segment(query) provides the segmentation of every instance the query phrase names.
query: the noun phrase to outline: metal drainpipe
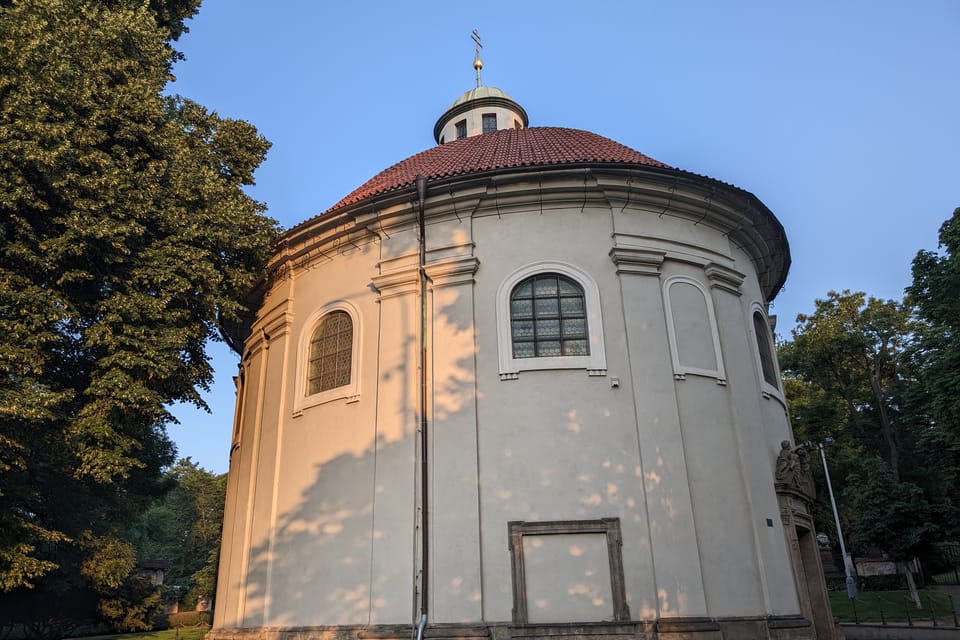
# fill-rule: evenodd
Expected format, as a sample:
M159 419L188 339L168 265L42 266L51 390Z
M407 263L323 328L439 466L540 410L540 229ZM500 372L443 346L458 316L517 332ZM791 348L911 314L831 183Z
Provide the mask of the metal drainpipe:
M419 357L420 379L420 437L421 473L421 597L420 618L416 630L416 640L422 640L428 617L429 551L428 473L427 455L428 451L427 390L427 364L426 351L427 307L426 296L427 278L425 270L426 249L425 240L425 200L427 185L427 178L421 175L416 175L416 187L418 202L419 250L420 320L420 350Z

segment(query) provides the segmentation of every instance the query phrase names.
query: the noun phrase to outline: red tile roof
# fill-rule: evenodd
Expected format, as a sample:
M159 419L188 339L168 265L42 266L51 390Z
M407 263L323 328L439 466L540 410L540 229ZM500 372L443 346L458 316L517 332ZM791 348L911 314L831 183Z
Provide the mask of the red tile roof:
M429 180L500 169L589 162L638 164L665 168L669 166L614 141L587 131L552 127L535 127L523 129L507 129L446 143L416 154L386 169L349 194L329 209L328 213L370 197L414 184L417 175L423 175Z

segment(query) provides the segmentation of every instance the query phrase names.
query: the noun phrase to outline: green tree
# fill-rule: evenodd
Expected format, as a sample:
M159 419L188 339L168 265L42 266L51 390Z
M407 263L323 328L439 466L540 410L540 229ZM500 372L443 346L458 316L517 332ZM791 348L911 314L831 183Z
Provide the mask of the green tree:
M797 315L798 326L792 331L792 340L782 345L779 352L782 366L787 375L804 380L843 404L843 426L870 450L882 452L896 478L900 476L901 436L896 399L910 375L906 353L912 334L912 326L910 308L894 301L869 298L863 293L838 292L830 291L826 299L815 301L816 309L812 315ZM836 423L839 413L834 405L831 419Z
M939 419L949 421L952 426L960 425L960 207L939 229L939 242L940 252L920 251L912 262L913 283L907 290L910 300L916 307L918 315L930 324L930 328L921 335L922 355L925 368L925 383L931 390L932 406Z
M842 496L856 513L849 531L852 548L864 554L873 549L882 549L895 561L907 580L909 589L918 609L921 605L912 574L906 564L914 558L929 554L938 531L933 519L931 508L920 488L912 483L898 481L890 468L878 457L871 456L862 460L857 471L847 476Z
M164 497L153 504L142 514L134 529L134 541L140 560L160 560L167 566L163 585L175 591L183 606L191 609L201 598L212 598L214 594L226 488L226 475L213 475L188 458L180 461L165 474L173 487Z
M957 512L960 505L960 207L939 229L939 252L919 251L912 264L913 283L907 290L909 300L915 305L917 315L925 322L918 333L917 348L914 355L922 384L923 401L928 410L930 421L919 442L920 454L930 468L937 468L940 481L929 488L943 509L952 513L947 532L955 538L960 534L960 516Z
M172 45L201 0L0 0L0 595L5 610L24 617L38 601L44 611L70 611L93 598L104 616L123 589L132 594L135 580L125 542L131 521L161 490L160 473L175 457L164 427L172 418L166 407L181 400L203 406L200 394L213 375L204 346L217 337L218 322L234 320L244 311L238 300L261 273L277 229L245 191L269 146L249 123L223 118L188 100L161 95L178 55ZM109 559L116 572L91 571L91 558Z
M840 492L839 509L844 528L853 533L852 547L860 552L884 551L899 562L914 593L913 578L906 569L906 560L931 549L930 543L940 530L938 521L944 512L931 509L931 503L942 503L930 489L943 483L922 460L929 452L929 419L923 407L914 346L915 333L920 329L908 304L868 298L864 293L830 292L826 299L817 300L814 314L800 315L790 341L780 345L781 361L786 380L791 417L798 437L821 441L830 436L835 441L829 452L831 473ZM821 496L816 513L818 525L829 531L834 528L823 490Z

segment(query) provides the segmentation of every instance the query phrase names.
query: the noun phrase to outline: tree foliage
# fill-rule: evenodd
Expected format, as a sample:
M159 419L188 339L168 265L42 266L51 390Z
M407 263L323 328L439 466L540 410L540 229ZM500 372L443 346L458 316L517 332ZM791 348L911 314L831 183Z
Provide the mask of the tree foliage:
M815 301L814 313L799 316L790 340L779 346L790 410L797 438L821 441L834 439L829 451L831 473L841 488L839 510L853 548L859 553L884 552L899 561L932 555L932 542L938 539L955 539L960 532L960 307L960 208L940 229L940 252L920 251L913 263L913 282L903 302L877 300L862 293L830 292L825 299ZM833 530L832 521L818 518L826 530ZM821 515L828 513L824 503L819 506Z
M939 229L939 252L919 251L912 264L913 284L907 288L908 299L915 307L917 315L923 322L917 336L917 347L914 356L919 373L922 393L918 400L923 402L930 418L930 427L922 435L920 452L927 466L934 469L945 480L929 490L938 492L938 501L952 506L950 527L956 537L960 532L960 515L957 508L960 503L960 207Z
M895 560L903 562L929 552L931 543L937 532L937 527L933 522L934 515L920 488L912 483L898 481L889 467L880 458L869 456L860 463L858 470L847 476L842 494L846 501L856 513L848 533L853 546L862 550L881 549Z
M159 475L175 456L164 427L172 418L166 407L181 400L203 406L200 394L213 377L204 345L217 337L218 318L232 319L242 312L239 298L261 272L277 230L260 205L244 193L269 146L249 123L223 118L188 100L163 96L177 52L171 46L199 5L199 0L0 0L0 496L0 588L5 604L64 593L95 592L103 605L131 585L132 567L124 540L132 517L160 492Z
M797 316L798 327L793 330L792 340L781 347L780 356L784 371L792 376L810 383L833 402L842 402L842 407L834 406L843 425L861 440L870 444L871 449L881 451L894 475L899 477L902 440L897 399L905 380L910 376L908 360L905 356L913 333L910 309L894 301L869 298L863 293L830 291L825 299L816 300L814 314Z
M171 590L183 607L191 608L201 599L210 599L214 596L226 489L226 475L213 475L188 459L180 460L165 476L174 486L164 497L146 509L134 527L134 541L141 560L162 561L166 566L164 586Z
M960 426L960 207L941 227L939 233L940 252L920 251L912 264L913 283L907 290L910 299L917 309L917 314L930 325L920 336L920 357L923 363L925 385L930 389L931 406L938 420Z

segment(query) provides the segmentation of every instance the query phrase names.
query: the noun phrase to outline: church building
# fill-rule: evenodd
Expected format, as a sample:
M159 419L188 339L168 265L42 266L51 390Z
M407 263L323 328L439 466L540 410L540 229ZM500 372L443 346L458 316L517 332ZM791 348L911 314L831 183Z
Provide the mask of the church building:
M228 331L241 355L213 638L510 640L596 636L612 639L722 638L833 639L834 633L809 507L811 496L797 483L774 481L782 441L792 441L767 308L785 282L791 258L783 226L752 192L671 166L588 130L529 126L526 110L505 92L480 84L480 57L474 59L478 85L453 102L433 126L437 145L387 168L325 211L284 233L264 279L252 294L256 313L248 324Z

